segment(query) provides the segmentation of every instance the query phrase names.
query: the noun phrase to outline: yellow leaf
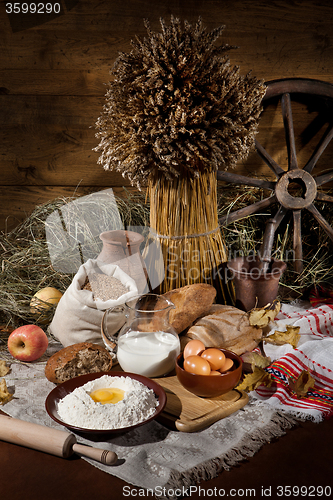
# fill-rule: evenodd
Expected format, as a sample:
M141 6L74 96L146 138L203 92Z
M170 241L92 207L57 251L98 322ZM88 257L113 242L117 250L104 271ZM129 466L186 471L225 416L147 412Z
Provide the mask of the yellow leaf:
M6 364L5 360L0 360L0 376L4 376L8 374L10 372L10 368L6 366Z
M315 384L315 380L310 374L308 370L303 370L294 383L290 377L289 380L289 387L292 391L296 393L297 398L301 398L306 396L310 388L311 389Z
M264 342L265 342L280 346L289 343L295 348L297 347L300 337L299 333L300 327L298 326L296 327L288 325L286 326L287 330L285 331L275 331L273 334L263 338Z
M3 405L5 404L12 399L13 395L8 391L5 379L2 379L0 382L0 404Z
M253 372L255 369L255 367L264 368L270 365L271 363L271 359L255 352L247 352L241 355L241 356L243 364L243 371L248 371Z
M243 380L236 388L238 390L248 392L255 390L258 386L263 385L270 387L272 383L271 375L267 373L263 368L256 367L253 372L246 375Z
M278 300L274 300L273 302L268 304L262 308L256 308L252 309L249 313L249 321L251 326L255 326L259 328L265 328L270 322L274 321L275 317L276 317L280 310L281 305Z

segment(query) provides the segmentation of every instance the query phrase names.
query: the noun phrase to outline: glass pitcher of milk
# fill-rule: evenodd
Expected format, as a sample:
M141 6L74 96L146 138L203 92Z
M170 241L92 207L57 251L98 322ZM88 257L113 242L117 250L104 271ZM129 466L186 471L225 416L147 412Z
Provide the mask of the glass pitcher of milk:
M176 359L180 351L180 342L178 334L169 322L169 312L176 307L171 301L159 295L150 293L132 298L122 306L108 309L104 314L101 327L103 341L108 349L115 350L119 364L124 371L134 373L148 377L157 377L166 375L174 369ZM119 332L115 331L119 326L119 322L124 323Z

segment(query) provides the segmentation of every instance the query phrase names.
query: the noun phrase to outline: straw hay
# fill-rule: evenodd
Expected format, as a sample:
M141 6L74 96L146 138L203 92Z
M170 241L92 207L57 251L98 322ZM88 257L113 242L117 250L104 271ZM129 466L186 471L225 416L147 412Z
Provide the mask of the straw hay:
M1 254L0 269L0 324L1 338L7 337L11 330L25 323L34 323L39 324L38 318L32 315L30 309L30 301L33 295L40 289L47 286L52 286L64 292L70 284L75 272L66 273L54 268L50 259L49 250L45 235L45 222L49 215L59 210L77 198L59 198L37 207L19 226L9 233L1 232L0 237L0 250ZM133 195L125 190L122 198L116 197L117 206L124 226L149 225L149 208L145 205L143 195L139 194ZM81 220L80 231L93 259L101 252L102 244L98 236L91 236L91 228ZM105 227L110 224L110 220L114 215L114 208L108 204L99 203L98 212L100 217L105 219ZM78 260L77 241L73 241L73 247L68 250L66 256L67 261L72 259L72 268L77 270L82 262ZM47 312L47 322L51 322L54 312L54 308L50 307ZM87 255L84 243L81 249ZM91 207L93 211L95 202L92 202Z

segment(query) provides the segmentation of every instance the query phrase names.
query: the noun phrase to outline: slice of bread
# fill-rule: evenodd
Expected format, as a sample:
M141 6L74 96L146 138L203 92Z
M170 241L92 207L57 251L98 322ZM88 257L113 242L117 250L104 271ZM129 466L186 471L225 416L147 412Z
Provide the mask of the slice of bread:
M68 346L60 350L51 356L48 361L45 368L45 375L48 380L56 384L61 383L78 376L84 374L110 371L112 367L112 358L108 351L100 345L87 342L83 342Z

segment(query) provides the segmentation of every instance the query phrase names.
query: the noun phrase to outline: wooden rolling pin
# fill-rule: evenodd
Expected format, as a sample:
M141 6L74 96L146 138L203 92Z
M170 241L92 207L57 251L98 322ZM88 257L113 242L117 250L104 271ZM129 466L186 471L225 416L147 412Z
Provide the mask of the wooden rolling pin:
M111 465L115 464L117 460L117 456L114 452L84 445L77 443L75 435L64 431L20 420L4 415L0 415L0 440L1 440L27 447L65 458L67 458L74 453L93 459L105 465Z

